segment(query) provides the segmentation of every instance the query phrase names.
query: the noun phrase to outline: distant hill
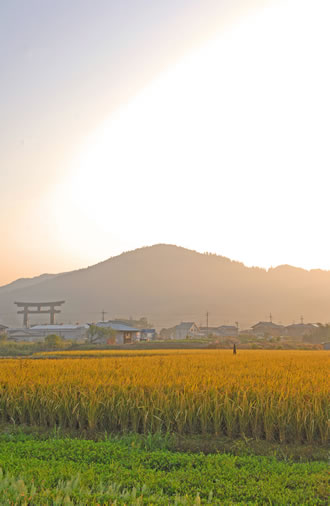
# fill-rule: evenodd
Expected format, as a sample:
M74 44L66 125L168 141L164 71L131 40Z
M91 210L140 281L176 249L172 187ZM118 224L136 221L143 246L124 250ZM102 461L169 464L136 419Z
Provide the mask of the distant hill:
M42 274L42 275L31 278L20 278L6 285L0 286L0 294L6 293L19 289L30 287L44 281L52 278L56 276L56 274Z
M313 270L309 271L288 266L281 266L273 269L249 268L240 263L221 256L200 253L172 245L156 245L125 253L88 268L57 275L46 275L30 280L20 280L0 288L0 322L9 325L21 325L22 321L15 313L14 300L32 301L65 299L66 303L58 318L58 322L88 322L101 320L101 310L107 311L106 318L137 318L144 316L159 328L172 326L184 319L204 323L206 311L208 311L210 325L239 322L241 329L266 318L272 312L274 320L286 324L296 321L303 315L306 322L330 322L330 271ZM42 322L46 319L34 316L31 322Z

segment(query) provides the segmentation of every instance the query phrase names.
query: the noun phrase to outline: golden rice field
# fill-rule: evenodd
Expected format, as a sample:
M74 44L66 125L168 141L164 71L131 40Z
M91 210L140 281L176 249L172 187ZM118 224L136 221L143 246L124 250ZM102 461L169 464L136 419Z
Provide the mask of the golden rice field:
M163 350L138 352L95 352L59 353L57 358L29 359L2 359L0 365L0 420L4 423L26 424L94 431L121 432L133 431L143 433L165 431L183 434L208 434L233 438L243 436L282 442L293 442L326 443L328 435L329 384L328 380L330 353L323 351L264 351L240 350L235 357L229 350Z

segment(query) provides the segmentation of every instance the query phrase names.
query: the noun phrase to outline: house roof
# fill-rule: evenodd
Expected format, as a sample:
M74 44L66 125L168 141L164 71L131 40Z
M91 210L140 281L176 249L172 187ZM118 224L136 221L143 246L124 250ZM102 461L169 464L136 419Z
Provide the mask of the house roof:
M130 326L126 324L117 322L115 321L108 321L106 322L100 322L96 323L96 326L100 327L111 328L114 330L118 331L127 332L140 332L141 330Z
M215 332L213 333L229 332L233 332L237 333L238 331L237 326L223 325L222 326L212 327L206 327L204 326L200 327L200 330L203 331L207 331L210 333Z
M276 324L272 322L266 321L261 321L251 327L253 329L258 327L259 326L264 326L270 328L284 328L284 326L282 325Z
M17 335L22 335L26 336L33 337L33 333L29 330L31 329L23 328L9 328L8 331L9 335L12 336L19 334Z
M75 325L71 324L55 325L56 324L52 325L51 324L47 325L43 325L38 325L30 327L31 331L38 330L56 331L75 330L84 328L87 329L89 325Z
M180 324L176 326L176 329L188 330L192 328L191 327L195 325L198 329L198 326L193 322L181 322Z
M0 324L0 330L7 329L8 329L8 327L2 324Z
M309 324L300 323L298 324L291 324L286 327L288 329L300 329L313 328L317 328L318 326L317 324L307 323Z

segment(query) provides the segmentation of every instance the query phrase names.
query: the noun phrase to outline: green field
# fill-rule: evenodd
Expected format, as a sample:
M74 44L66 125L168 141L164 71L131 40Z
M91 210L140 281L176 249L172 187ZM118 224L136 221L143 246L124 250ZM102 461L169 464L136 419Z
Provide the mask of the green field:
M12 433L6 432L0 438L0 504L7 505L118 504L178 504L308 504L312 505L327 504L327 465L326 461L306 462L295 462L285 459L253 455L217 453L210 454L172 451L170 442L160 436L132 436L97 441L58 437L41 437L36 434Z

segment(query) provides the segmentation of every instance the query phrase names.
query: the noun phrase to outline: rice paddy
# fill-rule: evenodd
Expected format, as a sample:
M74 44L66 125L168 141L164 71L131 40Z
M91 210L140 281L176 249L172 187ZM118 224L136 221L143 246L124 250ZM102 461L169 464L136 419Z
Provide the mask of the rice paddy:
M57 354L58 358L30 359L5 359L1 361L0 376L0 420L4 423L9 423L116 433L136 432L141 433L174 432L180 434L211 434L216 436L261 438L268 441L291 442L326 443L328 436L328 384L329 356L328 352L280 351L240 351L236 357L226 350L126 352L100 351L97 359L94 352L71 353L71 358L63 358L61 353Z

